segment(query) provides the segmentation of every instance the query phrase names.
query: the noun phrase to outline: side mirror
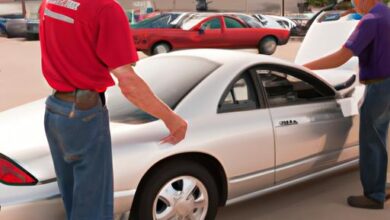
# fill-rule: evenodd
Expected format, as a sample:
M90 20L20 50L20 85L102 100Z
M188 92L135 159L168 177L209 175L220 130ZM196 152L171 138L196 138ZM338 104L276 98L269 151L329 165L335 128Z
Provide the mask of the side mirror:
M198 31L199 36L200 35L204 35L205 34L205 30L202 28L201 27Z

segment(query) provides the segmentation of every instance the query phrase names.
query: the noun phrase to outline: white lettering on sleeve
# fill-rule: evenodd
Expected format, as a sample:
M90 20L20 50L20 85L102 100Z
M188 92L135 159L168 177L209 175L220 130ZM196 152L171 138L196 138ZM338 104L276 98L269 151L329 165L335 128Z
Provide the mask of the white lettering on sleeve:
M77 11L79 6L80 6L80 3L75 1L69 0L48 0L48 3L51 4L52 4L63 7L73 10Z
M48 9L45 9L44 13L46 17L47 16L53 18L57 20L63 21L71 24L74 24L74 19L62 14L57 13L52 11Z

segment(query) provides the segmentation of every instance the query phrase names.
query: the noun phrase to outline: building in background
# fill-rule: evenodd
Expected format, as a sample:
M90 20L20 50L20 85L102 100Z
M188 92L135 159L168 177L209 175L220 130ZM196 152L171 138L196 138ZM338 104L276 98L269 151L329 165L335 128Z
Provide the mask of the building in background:
M0 16L2 15L17 14L21 14L23 13L23 9L21 0L0 0ZM38 12L41 1L42 0L25 0L26 8L26 17L37 17Z

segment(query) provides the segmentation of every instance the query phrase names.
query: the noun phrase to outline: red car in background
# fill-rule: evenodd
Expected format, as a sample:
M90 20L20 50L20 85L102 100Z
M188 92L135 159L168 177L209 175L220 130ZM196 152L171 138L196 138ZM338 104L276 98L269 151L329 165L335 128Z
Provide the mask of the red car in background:
M149 55L164 53L179 49L200 48L227 48L232 49L257 48L260 53L270 55L274 53L278 45L283 45L288 42L290 35L289 30L272 28L258 27L250 25L241 18L242 14L239 16L223 14L214 15L206 14L192 14L181 22L180 28L170 28L132 29L137 50L142 51Z

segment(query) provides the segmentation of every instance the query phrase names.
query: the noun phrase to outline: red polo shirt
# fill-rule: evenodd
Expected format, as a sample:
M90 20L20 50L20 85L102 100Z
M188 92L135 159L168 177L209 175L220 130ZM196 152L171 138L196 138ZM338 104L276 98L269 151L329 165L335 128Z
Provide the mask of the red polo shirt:
M87 89L101 92L106 90L106 88L115 84L109 72L110 69L114 69L127 64L134 63L139 59L133 42L133 38L130 29L128 20L121 6L115 0L44 0L41 6L40 13L40 34L42 57L42 67L43 73L50 86L56 90L65 92L72 91L76 89Z

